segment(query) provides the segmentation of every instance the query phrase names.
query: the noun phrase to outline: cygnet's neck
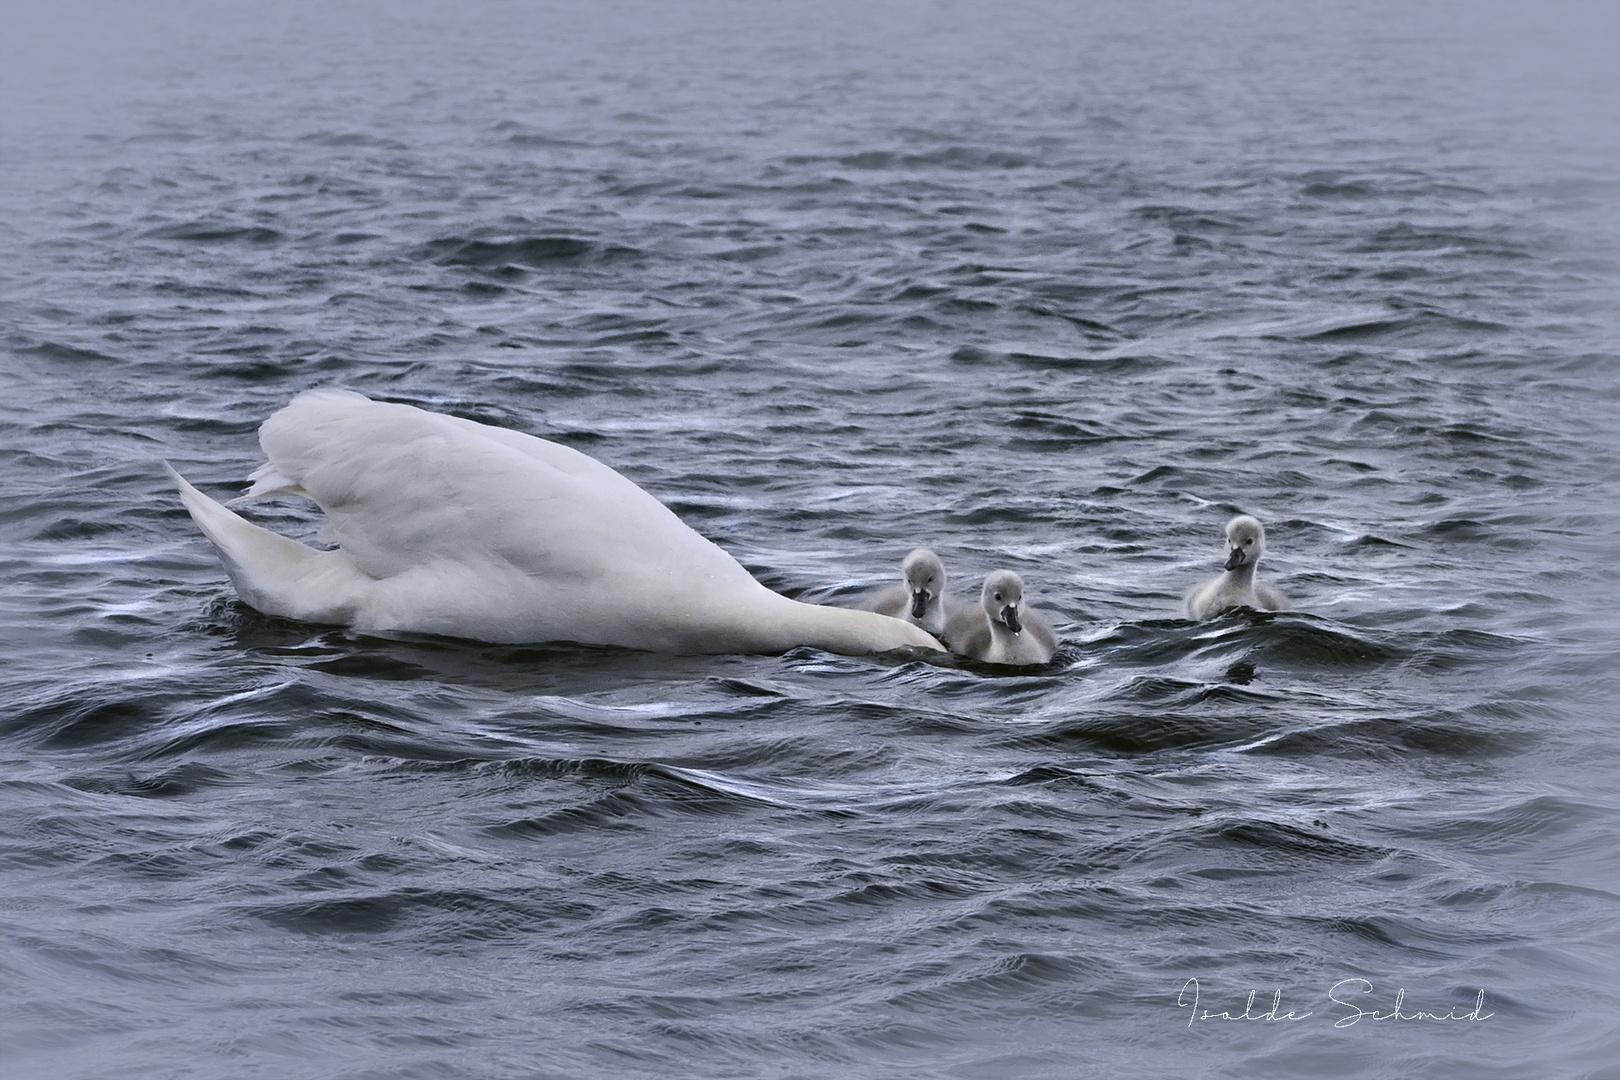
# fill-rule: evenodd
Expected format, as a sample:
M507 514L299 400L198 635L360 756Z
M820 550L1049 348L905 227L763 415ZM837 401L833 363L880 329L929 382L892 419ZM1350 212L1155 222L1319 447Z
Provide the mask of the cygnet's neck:
M934 595L928 599L922 617L916 620L907 620L922 628L928 633L936 636L943 633L945 624L943 595Z
M1252 586L1257 566L1257 560L1241 564L1236 568L1226 571L1227 580L1231 583L1246 588Z
M991 616L989 623L994 642L1004 650L1014 650L1022 639L1021 632L1012 630L1007 624L1000 619Z

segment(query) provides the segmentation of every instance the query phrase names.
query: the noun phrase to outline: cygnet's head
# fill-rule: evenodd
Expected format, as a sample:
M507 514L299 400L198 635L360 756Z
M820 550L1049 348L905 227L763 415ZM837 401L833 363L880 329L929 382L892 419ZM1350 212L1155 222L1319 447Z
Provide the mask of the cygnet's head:
M919 548L909 553L901 565L904 584L911 601L911 613L913 618L921 619L932 601L942 596L945 588L946 574L942 561L931 550Z
M981 600L984 611L993 624L1000 623L1016 634L1021 632L1023 628L1019 613L1019 607L1022 601L1023 585L1021 578L1017 573L1007 570L992 572L985 580Z
M1226 527L1226 544L1228 555L1224 568L1230 571L1246 565L1254 566L1266 550L1264 528L1258 520L1248 515L1239 515L1231 520Z

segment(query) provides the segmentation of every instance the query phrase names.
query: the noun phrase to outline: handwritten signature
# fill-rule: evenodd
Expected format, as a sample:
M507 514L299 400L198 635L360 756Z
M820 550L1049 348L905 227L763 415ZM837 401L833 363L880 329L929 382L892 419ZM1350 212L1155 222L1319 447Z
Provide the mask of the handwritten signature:
M1472 1009L1460 1013L1456 1007L1445 1013L1422 1011L1403 1011L1406 994L1405 987L1398 990L1391 1008L1384 1012L1357 1004L1345 998L1373 993L1373 983L1359 978L1338 980L1328 991L1328 998L1335 1005L1350 1009L1349 1013L1340 1016L1332 1026L1348 1029L1364 1019L1375 1021L1392 1020L1483 1021L1497 1014L1485 1011L1485 990L1479 989ZM1188 1027L1201 1020L1272 1021L1300 1021L1316 1014L1314 1010L1305 1012L1283 1011L1282 990L1277 988L1270 1000L1270 1007L1256 1011L1257 990L1250 990L1243 1010L1237 1013L1200 1008L1202 990L1198 978L1189 978L1177 996L1177 1008L1190 1009Z

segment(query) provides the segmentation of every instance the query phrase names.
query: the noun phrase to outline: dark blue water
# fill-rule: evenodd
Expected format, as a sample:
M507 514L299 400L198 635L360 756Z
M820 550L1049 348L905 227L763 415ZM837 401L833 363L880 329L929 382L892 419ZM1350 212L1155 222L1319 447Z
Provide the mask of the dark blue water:
M0 1058L6 1077L1615 1077L1620 1056L1620 738L1616 726L1620 208L1616 13L1607 6L1097 4L469 4L229 5L13 4L0 15L0 446L5 458L0 755ZM160 470L164 458L222 497L257 465L256 426L300 390L334 384L559 439L623 471L782 592L841 603L888 582L912 545L941 552L964 599L989 569L1016 568L1066 640L1053 666L1032 672L824 655L685 657L566 645L374 639L266 618L241 605ZM1267 573L1297 610L1185 622L1179 597L1220 565L1220 528L1240 510L1268 523ZM254 516L301 538L317 533L315 508L285 501Z

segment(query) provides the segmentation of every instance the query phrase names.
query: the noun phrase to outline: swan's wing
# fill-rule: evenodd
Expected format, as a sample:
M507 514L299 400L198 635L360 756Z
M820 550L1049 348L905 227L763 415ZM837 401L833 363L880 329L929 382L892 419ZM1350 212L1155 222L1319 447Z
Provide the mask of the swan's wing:
M259 499L285 495L309 497L308 492L294 482L281 475L268 461L251 475L252 484L245 494L227 501L226 506L235 506Z
M329 390L304 393L264 423L260 439L274 473L307 492L327 512L333 537L361 569L376 577L390 577L436 561L504 564L531 576L553 580L680 576L688 582L696 575L755 583L734 559L691 530L661 503L610 468L568 448L533 437L403 405L375 402L350 392Z

